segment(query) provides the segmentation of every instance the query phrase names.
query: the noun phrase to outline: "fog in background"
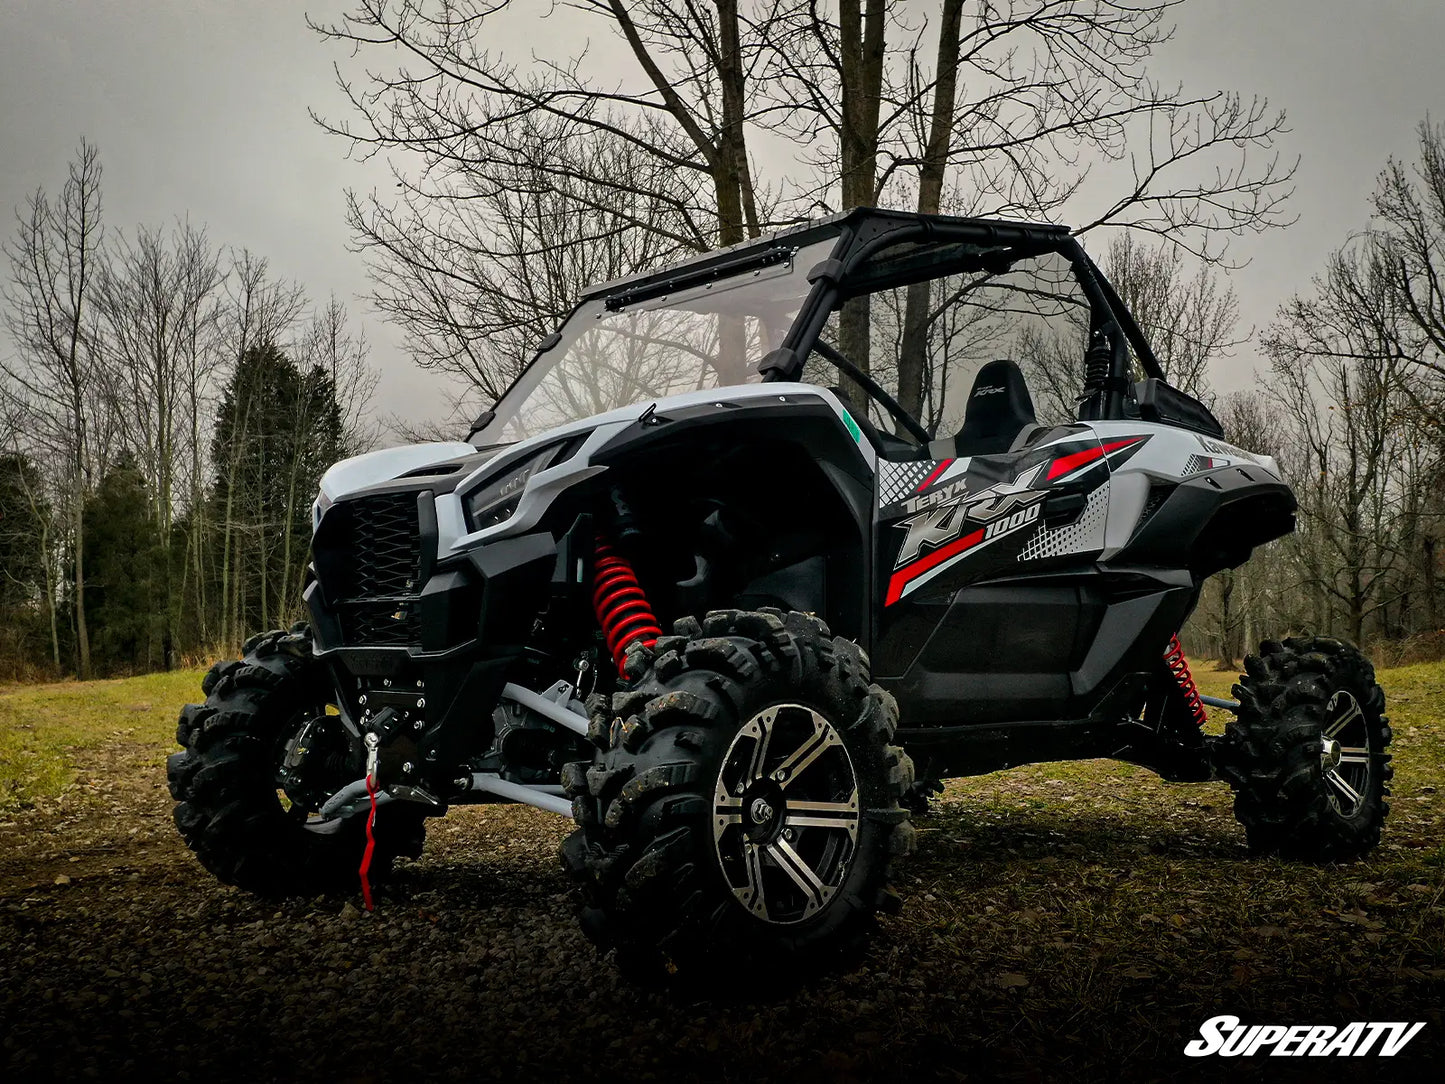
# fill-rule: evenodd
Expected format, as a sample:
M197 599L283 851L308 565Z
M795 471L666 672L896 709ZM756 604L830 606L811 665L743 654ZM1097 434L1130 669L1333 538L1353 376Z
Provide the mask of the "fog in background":
M399 336L358 300L368 287L362 258L349 251L342 190L389 185L384 166L347 161L344 143L323 133L307 116L308 106L338 119L347 112L331 68L348 56L325 46L305 27L304 7L288 0L249 0L245 4L172 0L0 0L0 234L13 233L11 210L38 186L57 193L82 135L101 149L106 226L130 232L138 223L164 224L181 214L206 227L216 245L246 246L269 259L275 274L299 281L319 303L334 292L361 318L381 377L376 412L417 422L443 417L460 390L414 366L399 348ZM1292 209L1300 218L1290 229L1235 240L1230 258L1251 262L1232 276L1241 302L1242 329L1264 325L1287 295L1304 289L1330 250L1367 222L1367 197L1387 156L1413 157L1416 125L1425 115L1445 116L1445 69L1438 54L1445 37L1445 4L1415 0L1362 4L1355 0L1191 0L1177 12L1179 31L1152 67L1159 81L1264 95L1290 115L1284 154L1302 157ZM1246 386L1259 359L1248 344L1212 375L1223 392ZM502 26L493 47L527 58L529 37ZM585 43L586 20L563 10L549 26ZM346 8L345 0L308 0L313 18L333 20ZM593 59L623 56L599 25L590 44ZM0 331L0 354L12 350Z

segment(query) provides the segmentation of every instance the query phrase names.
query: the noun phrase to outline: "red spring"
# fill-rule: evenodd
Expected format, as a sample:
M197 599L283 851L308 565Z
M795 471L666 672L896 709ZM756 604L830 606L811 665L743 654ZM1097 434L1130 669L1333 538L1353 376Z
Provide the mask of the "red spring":
M1202 727L1206 721L1206 713L1196 684L1184 655L1184 651L1177 635L1173 635L1165 653L1165 664L1176 682L1184 698L1186 707L1197 724Z
M629 561L614 551L608 542L599 535L596 543L593 600L596 617L603 631L608 651L613 657L621 675L628 645L639 641L649 648L654 644L662 631Z

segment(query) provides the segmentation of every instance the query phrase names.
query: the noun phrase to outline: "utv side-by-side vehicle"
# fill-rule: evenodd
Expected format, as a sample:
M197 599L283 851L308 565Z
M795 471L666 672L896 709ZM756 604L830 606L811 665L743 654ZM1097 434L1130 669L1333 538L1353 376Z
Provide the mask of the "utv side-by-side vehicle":
M370 888L396 857L420 853L426 820L462 803L518 801L574 818L560 858L580 889L585 931L633 964L695 971L752 960L790 965L834 959L894 900L888 865L912 848L911 814L943 780L1038 761L1114 757L1179 781L1228 780L1252 849L1315 861L1354 859L1377 844L1386 810L1390 733L1371 665L1350 645L1317 637L1264 643L1228 702L1200 696L1176 638L1206 579L1294 528L1295 502L1273 459L1231 446L1207 406L1169 385L1139 325L1069 231L1057 226L858 210L591 290L464 442L397 447L343 461L325 473L316 505L306 624L252 638L243 659L217 664L203 682L206 703L184 708L168 770L178 827L203 864L221 880L269 895ZM1222 737L1204 732L1206 702L1234 712ZM923 409L915 418L885 388Z

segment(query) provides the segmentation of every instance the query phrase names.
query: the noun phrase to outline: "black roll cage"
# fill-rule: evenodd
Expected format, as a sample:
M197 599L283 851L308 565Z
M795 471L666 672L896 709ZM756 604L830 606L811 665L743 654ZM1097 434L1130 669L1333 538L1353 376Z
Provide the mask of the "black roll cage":
M1135 320L1067 226L859 208L702 255L674 266L588 287L563 324L572 319L584 303L600 300L610 310L788 260L798 248L838 231L832 255L807 273L810 289L781 344L762 358L757 366L764 382L798 382L830 314L845 300L877 289L940 277L969 263L979 267L981 250L1011 248L1018 258L1054 252L1069 260L1091 309L1090 338L1109 352L1107 370L1099 380L1086 375L1079 417L1090 420L1123 419L1130 391L1129 346L1147 376L1163 380L1166 375ZM952 251L920 252L905 274L869 280L867 262L881 251L910 243L956 245ZM524 379L539 357L559 341L556 331L541 343L503 398ZM470 439L491 422L494 413L488 409L472 423ZM905 427L915 434L923 429L915 420ZM895 414L896 402L883 402Z
M978 265L981 250L1009 248L1017 258L1056 252L1071 262L1091 310L1091 338L1102 333L1110 351L1107 376L1093 387L1085 383L1081 416L1095 420L1126 418L1124 402L1130 386L1128 346L1132 347L1147 376L1164 379L1164 372L1133 316L1066 226L918 214L862 208L839 217L840 234L832 256L808 271L812 288L782 344L763 358L758 366L764 381L797 381L831 313L845 300L880 289L936 278L966 264ZM916 263L906 264L886 279L868 277L869 261L881 251L910 243L955 245L953 251L920 252Z

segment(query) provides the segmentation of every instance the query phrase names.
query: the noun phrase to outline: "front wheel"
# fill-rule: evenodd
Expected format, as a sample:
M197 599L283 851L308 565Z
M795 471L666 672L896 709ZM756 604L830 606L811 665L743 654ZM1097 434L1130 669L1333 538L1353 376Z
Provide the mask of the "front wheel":
M255 637L247 642L243 659L215 664L202 682L206 703L188 705L181 714L176 741L186 748L168 759L168 785L177 805L173 817L185 841L208 871L224 882L267 897L355 890L366 842L364 813L344 820L321 821L317 812L331 794L365 773L362 748L327 706L335 699L327 669L312 655L309 631L299 626ZM425 824L422 811L398 801L377 810L372 876L380 880L398 855L420 855Z
M562 846L562 864L583 889L583 928L599 945L616 948L623 963L638 972L797 968L834 962L865 935L877 910L895 899L888 884L889 860L912 849L912 827L900 801L912 783L912 762L891 742L897 723L897 706L890 695L869 683L866 658L854 643L831 638L823 622L801 613L721 611L676 624L676 635L659 639L650 667L634 689L617 694L594 715L593 738L598 750L592 761L568 765L563 775L579 827Z
M1378 844L1389 806L1386 798L1393 773L1388 748L1392 735L1384 710L1384 696L1369 661L1351 645L1327 638L1298 638L1263 644L1258 655L1245 658L1246 673L1234 690L1240 702L1237 720L1226 729L1220 768L1235 790L1235 810L1253 852L1314 861L1344 861L1362 857Z

